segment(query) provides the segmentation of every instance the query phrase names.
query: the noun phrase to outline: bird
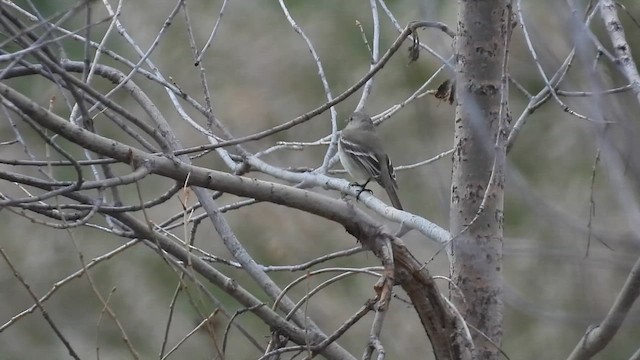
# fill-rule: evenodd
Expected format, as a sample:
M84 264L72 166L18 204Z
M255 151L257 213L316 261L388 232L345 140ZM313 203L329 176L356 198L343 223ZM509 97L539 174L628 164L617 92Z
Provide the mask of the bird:
M344 168L356 182L352 184L362 187L356 198L364 191L368 191L365 186L373 179L385 190L393 206L400 210L404 210L397 194L398 187L393 166L389 157L385 151L381 139L377 133L371 117L362 112L355 112L349 118L347 124L342 131L338 144L338 155Z

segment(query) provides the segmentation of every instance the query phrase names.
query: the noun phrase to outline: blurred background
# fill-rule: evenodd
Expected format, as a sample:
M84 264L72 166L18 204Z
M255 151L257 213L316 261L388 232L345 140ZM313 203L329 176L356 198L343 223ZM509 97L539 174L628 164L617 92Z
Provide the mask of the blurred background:
M572 116L551 100L531 114L509 154L505 202L504 282L505 300L504 351L513 359L566 358L589 325L598 323L608 310L640 252L640 243L632 230L639 224L628 208L638 203L637 101L629 91L603 97L607 107L596 108L592 97L563 97L563 101L575 112L594 118L601 112L610 126L610 140L625 160L624 168L601 159L592 180L597 149L602 143L594 122ZM277 1L228 1L213 43L201 61L208 78L214 112L235 136L248 135L290 120L327 102L316 65L303 39L291 27ZM158 357L178 276L154 251L138 244L90 270L93 278L143 360ZM78 250L86 262L124 244L124 240L95 229L52 230L4 209L0 218L0 244L37 296L43 295L58 281L81 269ZM356 246L354 239L335 223L283 207L262 203L227 213L225 217L255 260L265 265L298 264L331 252ZM370 55L357 22L370 43L372 36L372 13L369 1L286 1L287 9L315 46L334 97L348 88L369 71ZM63 286L43 305L82 358L96 358L96 346L102 359L131 358L115 323L108 318L85 276ZM429 95L411 102L378 127L394 165L410 165L452 149L454 107ZM522 1L522 14L542 67L550 78L570 52L577 35L569 20L572 12L564 1ZM448 228L451 158L447 156L429 165L398 172L399 194L407 210ZM405 100L442 65L424 50L417 62L409 64L407 42L377 76L365 110L373 116ZM198 68L194 64L183 13L177 15L150 57L164 76L204 104ZM68 358L67 352L37 310L0 332L0 359ZM374 295L372 286L378 278L359 274L331 286L312 298L307 311L329 334ZM411 307L400 300L394 300L384 326L383 341L389 359L431 358L430 346ZM177 2L139 0L124 2L120 21L144 52L149 48ZM412 20L438 20L456 29L456 2L431 0L385 1L402 27ZM208 299L191 286L192 298L178 297L168 343L170 349L214 309ZM509 62L510 74L533 95L545 86L518 25L514 32ZM4 262L0 262L0 327L34 302ZM282 141L315 142L331 132L329 111L311 121L245 146L255 153ZM207 142L180 119L162 87L137 74L132 78L150 95L186 147ZM213 317L214 334L203 329L188 339L170 358L215 359L213 339L219 339L226 324L225 318ZM624 359L639 349L640 314L636 306L618 334L598 359ZM198 49L203 47L220 12L222 1L190 0L186 2ZM326 145L295 150L280 150L262 159L273 165L316 168L322 164ZM580 54L559 89L570 91L593 91L588 72L594 66L594 51ZM53 84L35 76L10 81L11 85L44 106L59 92ZM640 18L640 2L622 1L627 11L619 10L632 51L640 48L640 30L631 17ZM202 222L195 245L216 256L232 258L209 223ZM356 356L364 350L372 321L370 315L339 341ZM417 258L427 262L441 247L413 231L404 240ZM447 59L452 53L452 39L434 29L420 31L420 39ZM227 352L230 359L256 359L261 355L232 329ZM626 81L605 57L595 67L606 88L626 85ZM331 262L331 266L367 267L380 265L375 255L362 253ZM382 53L399 34L379 4ZM147 214L156 224L183 210L178 198ZM120 35L114 33L105 46L135 62L140 59ZM147 178L141 191L147 201L165 192L172 182ZM267 327L250 314L243 314L238 321L266 344ZM71 1L32 1L44 17L76 4ZM510 105L515 122L530 99L512 85ZM290 295L296 299L334 274L312 277L292 289ZM336 107L341 127L360 99L359 91ZM223 264L215 266L250 290L256 290L248 276ZM441 253L427 266L433 275L449 275L446 255ZM63 57L81 61L83 44L65 39ZM229 171L214 152L195 160L196 165ZM612 49L600 17L595 15L591 30L607 49ZM28 159L21 146L2 146L0 158ZM112 97L135 114L143 114L121 90ZM611 183L612 173L621 174L631 189L631 196ZM208 287L232 312L241 308L215 287ZM272 276L282 287L303 274L284 272ZM95 121L100 133L122 136L107 122ZM10 122L0 122L2 141L13 138ZM128 203L138 203L137 188L130 186L125 193ZM93 4L95 20L108 15L99 1ZM79 14L64 25L77 30L85 20ZM129 68L103 55L102 62L128 72ZM98 41L107 29L108 23L94 27L94 40ZM18 193L15 184L0 182L2 193ZM93 84L106 93L113 85L102 79ZM61 99L54 106L63 117L70 113ZM219 199L220 206L241 200L226 194ZM451 74L444 72L427 88L434 89ZM31 139L35 153L45 154L35 135ZM178 227L172 233L184 239L190 228ZM70 169L56 168L56 176L74 176ZM203 126L207 120L187 107L187 111ZM375 193L388 202L383 190L373 187ZM278 181L262 174L249 173L254 177ZM583 12L587 1L575 1ZM29 9L27 2L16 1L17 5Z

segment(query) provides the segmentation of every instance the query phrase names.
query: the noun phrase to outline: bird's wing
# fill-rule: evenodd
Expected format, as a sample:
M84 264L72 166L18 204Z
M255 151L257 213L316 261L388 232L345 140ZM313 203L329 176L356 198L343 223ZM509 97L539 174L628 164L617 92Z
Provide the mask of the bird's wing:
M342 149L348 154L349 154L356 164L367 174L378 182L380 177L380 163L376 154L362 147L348 138L342 137L340 140Z

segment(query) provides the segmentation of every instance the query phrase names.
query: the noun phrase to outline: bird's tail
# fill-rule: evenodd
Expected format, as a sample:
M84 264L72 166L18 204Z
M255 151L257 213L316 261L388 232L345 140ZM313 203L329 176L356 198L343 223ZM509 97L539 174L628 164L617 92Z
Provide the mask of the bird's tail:
M403 210L400 200L397 194L396 188L393 186L384 186L384 187L393 206L394 207L399 210Z

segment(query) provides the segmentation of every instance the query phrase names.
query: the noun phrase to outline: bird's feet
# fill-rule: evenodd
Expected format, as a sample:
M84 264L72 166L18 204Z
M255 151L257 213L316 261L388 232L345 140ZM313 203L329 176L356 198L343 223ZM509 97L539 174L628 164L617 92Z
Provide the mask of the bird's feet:
M359 196L364 192L366 192L372 194L372 190L366 188L366 186L368 182L364 184L360 184L356 182L352 182L354 183L350 183L350 186L356 186L360 188L356 196L356 200L359 200Z

